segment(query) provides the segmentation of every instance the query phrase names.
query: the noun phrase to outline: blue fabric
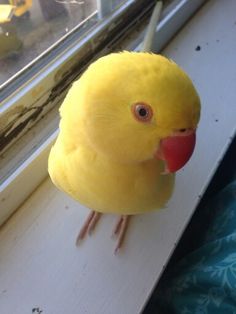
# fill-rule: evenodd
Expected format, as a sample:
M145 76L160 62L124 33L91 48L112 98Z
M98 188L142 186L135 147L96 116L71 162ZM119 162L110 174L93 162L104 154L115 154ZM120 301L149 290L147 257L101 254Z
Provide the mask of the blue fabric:
M236 181L234 181L218 194L207 206L204 211L204 216L196 222L194 237L199 237L199 242L195 250L186 255L179 263L166 272L156 292L155 303L155 307L157 313L206 314L236 314Z

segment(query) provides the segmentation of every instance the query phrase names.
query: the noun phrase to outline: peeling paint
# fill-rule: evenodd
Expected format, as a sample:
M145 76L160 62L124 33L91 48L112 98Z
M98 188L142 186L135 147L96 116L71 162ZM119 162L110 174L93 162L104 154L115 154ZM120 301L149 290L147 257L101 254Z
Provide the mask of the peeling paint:
M1 116L0 117L0 131L1 131L10 123L18 116L19 116L24 109L24 105L23 104L16 107L11 108L5 113Z
M37 98L37 96L40 96L45 90L45 86L41 85L37 87L32 90L31 94L33 98Z

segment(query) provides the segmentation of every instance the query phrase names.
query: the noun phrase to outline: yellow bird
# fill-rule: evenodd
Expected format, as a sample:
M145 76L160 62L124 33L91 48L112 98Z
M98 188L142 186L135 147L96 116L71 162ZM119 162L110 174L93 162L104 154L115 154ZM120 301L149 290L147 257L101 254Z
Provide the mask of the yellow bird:
M192 154L195 144L196 130L200 114L200 101L197 93L190 79L176 63L160 55L150 53L126 52L114 53L101 58L89 66L80 79L73 84L60 109L60 133L51 151L49 159L49 173L54 184L84 205L92 210L79 235L78 240L83 239L87 233L93 230L102 213L114 213L122 215L113 232L119 236L116 251L121 247L130 216L135 214L144 213L163 207L172 194L174 180L174 173L186 164Z

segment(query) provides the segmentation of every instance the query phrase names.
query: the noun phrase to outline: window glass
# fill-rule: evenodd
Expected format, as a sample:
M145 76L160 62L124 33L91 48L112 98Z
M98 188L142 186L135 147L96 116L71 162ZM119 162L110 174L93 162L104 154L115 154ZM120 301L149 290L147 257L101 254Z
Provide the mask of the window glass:
M103 7L107 5L113 10L126 0L8 0L0 0L0 87L30 63L40 57L40 55L64 38L70 35L73 30L79 30L81 35L87 31L98 22L101 15L97 14L97 4L103 2Z
M95 13L97 9L96 0L14 0L12 1L0 0L0 86L20 70L36 58L65 35L69 34L72 29L81 24L81 33L88 25L95 23L97 18ZM85 22L87 19L89 22Z

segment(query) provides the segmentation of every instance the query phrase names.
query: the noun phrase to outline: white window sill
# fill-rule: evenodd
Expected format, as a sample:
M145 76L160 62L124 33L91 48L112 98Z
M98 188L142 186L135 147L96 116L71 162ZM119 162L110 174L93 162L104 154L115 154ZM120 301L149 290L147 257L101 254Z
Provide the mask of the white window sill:
M234 36L236 28L235 21L236 2L232 0L227 1L211 0L202 8L164 50L163 54L170 57L182 66L192 78L202 98L202 114L195 154L185 169L177 175L175 192L166 209L151 214L138 216L132 220L124 251L116 257L113 253L115 243L110 236L115 217L111 216L104 216L92 237L88 239L78 248L74 245L77 233L87 213L86 209L54 188L47 178L0 231L0 300L1 314L19 314L32 313L32 308L39 308L44 314L87 313L137 313L141 311L160 276L184 229L192 215L202 194L207 186L235 133L236 102L235 87L236 79L235 75L236 71L235 56L236 44ZM194 50L198 46L202 48L198 51Z

